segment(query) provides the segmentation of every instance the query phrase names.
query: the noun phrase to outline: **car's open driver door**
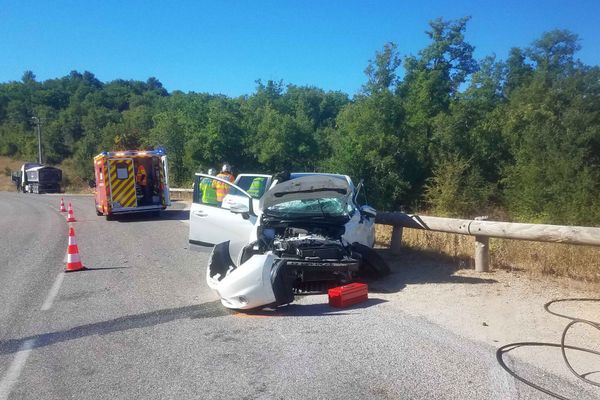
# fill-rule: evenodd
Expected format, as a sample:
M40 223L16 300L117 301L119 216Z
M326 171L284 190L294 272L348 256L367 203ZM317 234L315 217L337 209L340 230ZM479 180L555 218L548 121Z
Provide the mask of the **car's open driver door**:
M229 241L229 251L232 259L236 264L242 248L250 242L257 216L253 209L252 197L242 189L227 181L213 176L202 174L196 174L194 185L193 201L190 211L189 243L192 248L210 248L217 244ZM232 188L237 189L237 193L247 199L246 203L230 209L221 208L220 202L224 196Z

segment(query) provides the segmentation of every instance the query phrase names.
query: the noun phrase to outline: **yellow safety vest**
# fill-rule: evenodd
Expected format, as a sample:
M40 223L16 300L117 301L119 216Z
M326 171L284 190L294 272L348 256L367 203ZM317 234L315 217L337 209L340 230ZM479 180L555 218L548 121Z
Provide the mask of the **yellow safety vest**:
M225 196L228 194L230 186L224 183L217 180L213 180L213 186L216 190L217 200L218 202L222 202ZM230 182L234 182L234 176L227 172L222 172L224 173L219 173L216 177Z
M202 192L202 203L212 205L217 205L217 197L215 189L212 186L212 180L208 178L203 178L200 184L200 189Z

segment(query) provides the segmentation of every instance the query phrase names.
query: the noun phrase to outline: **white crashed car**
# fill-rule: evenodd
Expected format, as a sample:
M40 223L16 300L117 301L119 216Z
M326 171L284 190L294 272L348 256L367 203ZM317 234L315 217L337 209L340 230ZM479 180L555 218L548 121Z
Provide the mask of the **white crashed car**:
M291 174L290 179L273 185L261 198L258 209L254 209L252 198L241 188L212 176L197 174L196 182L206 179L218 180L245 196L246 204L239 204L229 209L202 203L202 193L195 186L194 199L190 212L190 230L189 239L191 247L214 246L207 270L207 284L220 296L223 306L234 309L250 309L291 303L296 293L323 291L331 286L348 282L359 276L380 277L389 273L389 268L383 259L373 250L375 211L371 206L357 206L358 193L349 177L342 174Z

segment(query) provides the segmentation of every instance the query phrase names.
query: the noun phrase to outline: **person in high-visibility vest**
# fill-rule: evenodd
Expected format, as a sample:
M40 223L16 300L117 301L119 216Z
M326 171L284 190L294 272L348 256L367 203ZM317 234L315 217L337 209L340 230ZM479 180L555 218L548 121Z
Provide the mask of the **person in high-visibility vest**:
M254 178L247 192L254 198L258 199L263 194L265 186L266 180L266 178L262 177L258 177Z
M147 182L147 176L146 171L144 166L140 164L137 168L135 179L135 183L136 183L135 187L136 195L138 201L142 201L146 194Z
M218 205L217 196L215 188L213 188L212 184L214 180L210 178L204 177L200 182L199 186L202 193L202 197L201 200L203 204L214 205ZM214 169L210 168L208 171L208 175L214 176L215 174Z
M147 186L147 176L145 168L143 165L139 165L137 169L136 178L136 183L139 185L144 187Z
M212 186L216 191L218 207L219 205L220 207L224 198L229 192L229 185L226 184L217 180L213 180ZM229 164L225 163L222 168L222 170L216 177L233 183L235 179L233 174L231 172L231 167Z

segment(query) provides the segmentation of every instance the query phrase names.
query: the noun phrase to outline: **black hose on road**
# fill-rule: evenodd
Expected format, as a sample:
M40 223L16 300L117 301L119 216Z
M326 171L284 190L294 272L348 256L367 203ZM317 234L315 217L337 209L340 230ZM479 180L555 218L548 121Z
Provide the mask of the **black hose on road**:
M588 384L598 387L600 387L600 382L592 380L586 377L587 374L579 374L573 367L566 354L566 349L579 351L600 356L600 352L590 349L567 345L565 343L566 336L571 328L577 324L588 325L600 331L600 322L597 322L558 313L551 310L550 306L555 303L564 302L600 302L600 299L582 298L570 298L554 300L544 304L544 309L549 313L556 316L570 320L570 321L563 331L560 344L556 343L534 342L520 342L508 344L501 347L497 350L496 355L497 360L501 367L509 373L514 378L542 392L561 400L570 400L570 399L534 383L520 376L507 366L503 358L504 354L516 348L521 347L533 346L538 347L551 347L560 348L566 365L571 372L579 379Z

